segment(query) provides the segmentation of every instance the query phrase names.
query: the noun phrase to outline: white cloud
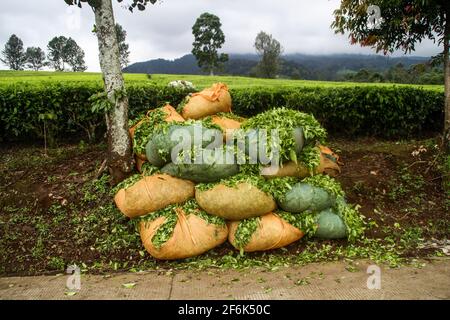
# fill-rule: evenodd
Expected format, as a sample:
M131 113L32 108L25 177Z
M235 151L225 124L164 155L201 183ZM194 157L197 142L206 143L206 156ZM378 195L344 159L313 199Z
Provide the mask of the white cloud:
M317 0L313 1L301 0L229 0L225 1L209 0L165 0L143 12L130 12L114 0L116 20L127 30L132 62L142 61L157 58L173 59L190 52L192 41L191 28L198 16L205 11L218 15L221 19L226 37L226 43L223 49L229 53L245 53L254 52L253 44L256 34L262 30L272 34L282 43L286 53L322 54L331 53L374 53L371 49L350 45L346 36L336 35L330 28L333 10L339 6L339 0ZM2 0L2 10L0 14L0 45L2 47L12 33L17 34L24 42L24 46L39 46L44 49L52 37L59 35L69 36L75 39L86 52L86 60L90 71L99 71L97 41L91 31L94 23L93 13L87 6L79 12L81 25L78 29L67 23L71 16L63 0L51 0L27 1L26 5L16 0ZM414 55L430 56L440 51L432 41L425 41L418 46Z

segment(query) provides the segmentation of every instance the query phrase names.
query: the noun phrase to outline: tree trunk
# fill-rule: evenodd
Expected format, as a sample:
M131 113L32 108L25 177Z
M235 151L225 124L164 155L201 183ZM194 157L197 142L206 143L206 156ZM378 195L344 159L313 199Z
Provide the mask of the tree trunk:
M446 21L444 39L444 61L445 93L444 126L443 145L445 154L443 176L443 180L442 182L444 191L446 195L450 194L450 169L448 166L448 162L447 157L450 157L450 64L449 60L450 34L450 13L447 9L446 16Z
M210 76L214 76L214 70L212 67L210 70Z
M96 32L98 40L99 50L99 58L106 92L109 99L114 106L106 115L108 142L108 167L114 184L115 184L125 179L133 169L133 162L131 140L128 130L128 97L124 93L125 86L120 64L120 58L112 4L111 0L102 0L100 6L95 9Z
M444 70L445 84L445 113L444 118L445 116L444 131L444 141L443 139L445 153L450 154L450 74L449 51L450 29L450 17L447 16L447 20L445 29L444 42L444 66L445 72Z

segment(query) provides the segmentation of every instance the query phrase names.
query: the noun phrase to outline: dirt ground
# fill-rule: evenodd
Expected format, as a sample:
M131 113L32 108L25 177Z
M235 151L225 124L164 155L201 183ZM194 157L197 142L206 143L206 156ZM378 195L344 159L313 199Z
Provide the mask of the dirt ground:
M0 278L0 299L65 299L69 300L100 299L139 299L184 300L222 299L257 300L274 299L311 300L318 299L359 300L372 299L376 300L395 299L405 300L410 299L450 299L450 258L437 260L431 263L423 262L420 268L408 267L393 269L381 267L379 289L368 289L367 282L369 275L367 270L371 262L365 261L357 261L354 269L349 271L347 263L341 262L315 263L300 267L281 268L272 272L259 269L244 272L212 269L201 272L189 271L163 272L124 273L99 275L81 275L81 289L73 291L66 290L67 275L61 274L53 276L22 277Z
M389 142L372 139L332 140L329 146L339 154L344 164L341 175L337 178L342 184L350 202L361 205L360 210L367 220L367 241L359 246L351 246L345 241L320 241L314 240L300 241L286 248L266 253L253 253L242 257L227 243L199 258L180 262L168 263L155 261L144 250L135 228L114 206L107 175L95 177L105 155L105 147L101 145L90 146L83 143L72 145L63 145L50 149L46 156L42 148L34 146L3 146L0 152L0 276L56 274L63 272L68 265L75 263L90 273L101 273L142 270L206 268L212 265L233 268L260 266L268 268L288 264L303 264L316 261L335 260L350 258L369 258L395 265L403 258L427 258L445 254L437 244L448 239L450 232L450 218L448 214L448 202L441 187L442 173L439 168L440 159L435 139ZM365 248L368 240L372 246L371 250Z

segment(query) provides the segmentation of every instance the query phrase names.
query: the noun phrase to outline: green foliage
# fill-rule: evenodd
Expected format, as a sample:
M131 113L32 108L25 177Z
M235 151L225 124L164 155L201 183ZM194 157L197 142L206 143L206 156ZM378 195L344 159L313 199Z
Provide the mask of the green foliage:
M327 191L327 192L336 196L344 196L345 194L340 185L336 180L327 175L313 175L315 176L308 177L302 180L302 183L306 183L316 187L319 187Z
M213 74L215 70L220 69L225 62L228 61L228 55L224 54L218 54L218 50L221 48L225 41L225 37L221 28L221 23L219 17L209 13L203 13L196 21L192 29L193 34L195 39L193 45L192 54L196 57L199 67Z
M6 140L11 140L35 138L36 135L41 136L43 131L42 123L39 119L40 114L54 113L56 116L55 127L52 133L56 136L73 136L82 138L92 133L91 131L105 131L104 112L108 109L110 104L105 101L101 82L84 82L48 83L44 83L31 86L25 83L17 83L9 85L0 85L0 138ZM169 101L177 102L184 98L186 92L166 87L135 84L127 88L130 104L129 117L134 118L144 113L153 106L157 106ZM92 100L89 100L94 94L98 94L93 100L100 103L92 109Z
M430 87L423 89L413 86L369 85L357 85L346 83L328 83L301 81L263 80L254 79L250 81L229 77L219 77L213 80L229 82L233 85L231 91L233 101L234 113L239 116L249 117L268 110L273 106L281 106L313 115L331 135L364 136L370 135L387 138L416 137L422 133L430 131L435 132L442 128L444 97L443 91L437 87ZM85 137L90 135L94 129L99 137L105 129L103 112L92 112L89 97L103 91L101 77L93 74L30 72L3 72L0 82L0 137L4 140L27 139L42 135L43 127L37 116L51 111L57 115L56 126L53 132L55 136ZM176 107L189 92L165 86L176 76L157 76L155 82L146 80L142 75L125 75L129 100L129 118L134 119L149 110L170 101ZM204 86L211 82L208 77L190 76L181 76L180 79L195 79ZM254 87L255 83L262 87Z
M366 69L360 69L358 72L349 70L340 73L340 79L345 81L360 82L384 82L399 83L422 84L444 84L444 71L438 66L433 66L429 63L421 63L412 65L407 69L403 64L399 63L383 72Z
M49 261L48 262L48 266L50 269L62 271L65 267L65 263L63 258L59 257L51 257Z
M274 78L277 76L280 66L280 56L283 50L280 42L275 39L270 35L266 33L261 31L256 37L254 46L258 54L261 58L261 60L257 66L256 69L257 74L264 78Z
M9 39L5 46L4 50L1 52L2 56L0 61L9 66L10 70L23 70L26 62L26 55L24 51L23 44L22 40L13 34Z
M435 131L442 127L444 97L442 92L430 91L417 88L397 86L355 86L353 87L309 87L293 89L287 88L270 89L266 88L253 88L245 90L231 89L235 113L242 116L252 116L268 110L268 106L282 106L313 115L327 130L329 134L337 134L350 136L361 135L365 136L369 135L387 138L416 136L425 131Z
M151 240L154 246L159 249L164 244L172 237L174 229L178 221L178 217L176 213L172 211L172 208L169 208L169 210L165 210L156 216L160 217L162 216L166 218L164 222L157 230Z
M255 174L244 172L240 172L240 173L229 178L222 179L218 182L206 183L201 183L196 185L196 189L200 191L206 191L213 188L219 184L223 184L231 188L235 187L239 184L244 183L248 183L253 185L257 187L262 185L264 183L265 179L257 174Z
M164 122L166 115L162 109L158 108L157 110L150 112L143 118L141 123L137 127L134 132L133 145L134 152L137 154L145 154L145 148L151 136L160 125Z
M108 99L107 94L106 92L100 92L90 97L88 101L91 103L91 109L92 113L97 113L95 112L102 113L106 113L110 111L114 106L114 104Z
M243 253L243 249L250 241L252 236L256 231L258 227L260 222L260 218L258 217L254 217L256 218L243 219L245 220L240 221L236 230L235 235L235 244L237 245L241 252L242 255Z
M264 182L262 186L261 184L262 189L273 196L274 198L278 200L282 200L285 196L288 191L292 189L292 188L296 183L300 182L300 178L290 177L284 177L280 178L275 178L267 180L264 180Z
M116 23L116 30L118 42L120 58L121 67L124 68L128 66L129 62L129 57L130 53L129 49L129 45L126 41L127 33L120 24Z
M293 110L282 108L277 108L257 115L247 120L241 127L243 130L258 129L263 129L267 131L267 151L270 155L271 150L279 150L280 162L291 161L298 162L298 157L311 169L318 165L320 153L316 150L310 150L317 142L323 143L326 137L326 131L314 117L314 116ZM299 146L295 138L294 131L299 128L302 128L302 133L304 137L306 145L310 147L303 152L298 153L299 149L304 145ZM275 130L278 132L279 144L272 140L271 130Z
M26 59L27 67L35 71L39 71L41 69L46 65L46 60L45 62L46 57L45 53L41 48L37 47L28 47L25 54L26 55Z
M443 43L446 30L445 26L450 10L450 6L448 1L425 0L416 1L406 0L368 0L358 1L354 0L352 1L342 1L340 7L334 11L335 19L331 26L337 33L342 33L349 32L349 36L352 44L360 43L363 46L367 46L375 48L377 52L382 51L385 53L397 50L401 50L408 52L414 51L416 43L421 42L425 37L433 40L437 39L439 44ZM374 21L378 25L375 27L369 24L369 14L368 10L371 5L377 5L381 12L381 19Z
M84 59L85 55L84 51L79 46L76 41L71 38L67 38L63 36L55 37L48 43L48 59L51 66L57 71L65 71L65 63L72 67L72 71L77 72L84 72L87 68Z
M315 218L317 214L310 212L305 212L301 214L294 214L279 210L275 213L279 216L284 220L295 227L301 230L304 234L306 238L310 238L315 234L318 227Z
M154 4L158 1L156 0L131 0L130 2L126 4L126 7L132 12L137 7L139 11L144 11L149 3ZM83 3L86 3L93 8L98 8L101 4L101 0L64 0L66 4L71 5L75 5L82 9ZM116 0L120 3L124 0Z
M359 206L347 204L343 198L343 196L336 201L336 212L340 215L344 222L346 226L347 230L347 237L350 242L353 242L360 239L364 236L365 229L365 225L364 218L359 212Z
M310 174L313 174L315 168L319 166L320 162L321 151L318 147L309 145L310 146L305 146L302 150L298 160L309 170Z

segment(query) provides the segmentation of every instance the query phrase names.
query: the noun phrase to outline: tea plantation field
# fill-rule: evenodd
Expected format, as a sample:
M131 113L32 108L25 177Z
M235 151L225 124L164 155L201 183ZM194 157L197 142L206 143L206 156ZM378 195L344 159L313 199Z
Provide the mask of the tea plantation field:
M174 80L182 80L191 81L199 90L209 86L215 82L224 82L232 89L238 89L256 87L281 88L306 87L344 87L367 86L379 86L390 87L394 86L405 87L419 87L432 90L443 91L444 87L440 85L408 85L402 84L368 83L337 82L325 81L296 80L284 79L265 79L231 76L217 76L187 75L170 75L156 74L149 76L145 74L125 74L126 83L133 84L137 83L142 84L148 83L149 85L154 84L165 85ZM2 86L19 82L24 82L36 85L45 84L49 82L55 83L74 82L96 82L101 83L101 73L95 73L53 72L42 71L38 72L30 71L0 71L0 85Z

